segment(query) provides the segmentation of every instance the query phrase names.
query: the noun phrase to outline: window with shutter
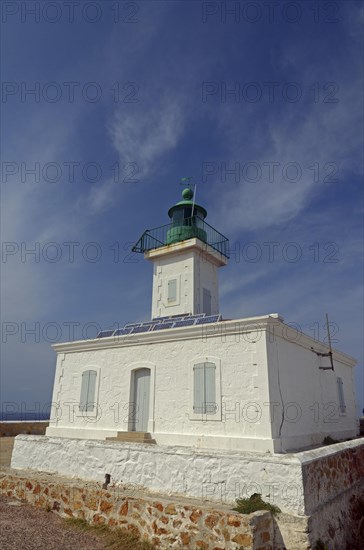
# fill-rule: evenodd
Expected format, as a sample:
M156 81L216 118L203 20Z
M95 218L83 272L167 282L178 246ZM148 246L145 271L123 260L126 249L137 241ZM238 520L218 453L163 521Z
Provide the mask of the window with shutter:
M211 292L207 289L203 288L203 313L205 313L207 315L211 315Z
M342 377L337 377L338 394L339 398L339 406L341 414L346 412L346 407L344 393L343 382L341 378Z
M204 374L205 372L205 410L206 414L215 414L216 410L216 368L215 364L207 362L205 365Z
M206 362L194 365L194 399L193 410L195 414L204 414L208 415L215 414L216 410L216 364L209 362Z
M167 296L168 302L172 302L176 301L177 297L177 279L171 279L169 280L168 281L168 292Z
M194 403L193 410L194 408L194 413L199 414L203 414L204 386L204 363L194 365Z
M95 396L96 384L97 372L94 370L87 370L82 373L81 393L80 398L80 402L79 407L81 411L94 411L95 405Z

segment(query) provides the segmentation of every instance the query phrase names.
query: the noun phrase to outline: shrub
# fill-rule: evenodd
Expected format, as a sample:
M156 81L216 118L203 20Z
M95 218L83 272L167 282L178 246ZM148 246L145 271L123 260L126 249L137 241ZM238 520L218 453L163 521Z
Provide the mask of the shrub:
M329 445L339 443L339 441L335 439L334 439L330 436L326 436L323 440L323 445Z
M319 539L319 541L318 539L313 547L313 550L328 550L328 546Z
M236 499L237 506L233 509L238 512L244 514L249 514L256 511L262 510L266 510L270 511L274 515L281 512L278 506L263 501L260 494L255 493L248 498Z

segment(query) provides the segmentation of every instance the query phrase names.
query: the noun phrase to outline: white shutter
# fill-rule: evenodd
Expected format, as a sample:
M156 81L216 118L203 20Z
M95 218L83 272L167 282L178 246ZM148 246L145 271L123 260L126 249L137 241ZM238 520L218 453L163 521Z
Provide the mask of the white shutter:
M216 365L213 363L207 362L194 365L194 402L193 411L197 414L216 414Z
M86 410L87 399L89 382L89 372L91 371L86 371L82 373L81 391L80 398L80 402L79 407L82 411Z
M176 301L177 297L177 280L175 279L171 279L169 280L168 281L168 302Z
M200 363L193 366L194 374L194 400L193 409L194 413L198 414L202 414L204 411L204 363Z
M93 370L87 372L89 372L89 382L87 400L87 411L92 411L94 410L95 402L95 398L96 382L97 372Z
M346 407L344 395L343 382L341 378L339 377L337 377L338 394L339 398L339 404L341 414L346 412Z
M216 367L214 363L208 362L204 364L205 368L204 371L205 375L204 379L205 385L205 414L215 414L216 410Z

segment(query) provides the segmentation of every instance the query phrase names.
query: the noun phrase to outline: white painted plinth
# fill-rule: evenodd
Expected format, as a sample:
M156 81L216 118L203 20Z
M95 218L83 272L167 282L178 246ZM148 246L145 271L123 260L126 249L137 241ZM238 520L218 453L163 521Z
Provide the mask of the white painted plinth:
M214 501L232 503L240 496L247 497L254 493L261 493L264 499L276 504L284 511L304 515L304 506L300 460L293 455L274 455L259 453L190 449L183 447L166 447L150 445L40 436L20 435L15 438L11 467L17 469L30 469L101 482L104 482L105 472L111 474L112 483L129 483L160 493L181 495Z
M263 499L279 506L282 512L298 515L311 515L321 510L323 505L335 501L340 504L342 495L353 489L357 490L360 483L360 467L364 438L357 439L293 454L279 454L194 449L177 446L165 446L29 435L20 435L15 438L11 467L22 470L27 469L62 475L72 478L103 482L106 473L111 474L111 484L134 484L136 489L143 489L167 495L179 495L218 502L233 503L240 497L248 497L255 493L260 493ZM340 476L335 485L332 481L332 473L337 477L339 461L341 465ZM325 473L328 467L333 469L328 477ZM348 468L352 467L352 480L349 475Z

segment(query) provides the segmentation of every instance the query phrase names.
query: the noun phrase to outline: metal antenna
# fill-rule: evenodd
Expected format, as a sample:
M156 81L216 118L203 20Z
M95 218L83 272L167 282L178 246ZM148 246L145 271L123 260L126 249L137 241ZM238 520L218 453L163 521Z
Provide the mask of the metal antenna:
M334 370L333 359L332 347L331 340L330 331L328 314L326 312L326 321L328 338L329 348L330 350L328 354L330 358L331 368L333 370Z
M193 202L191 215L191 219L193 217L195 204L196 192L197 188L197 184L194 184L194 187Z
M312 346L310 350L318 356L325 357L330 357L330 362L331 366L329 367L319 367L320 370L333 370L334 372L333 356L330 333L329 322L328 314L326 312L326 322L328 338L329 350L329 352L325 353L323 353L316 351Z
M183 185L188 187L191 188L193 187L193 203L192 207L191 218L192 218L194 213L195 201L197 184L192 183L192 181L190 181L194 178L190 176L189 177L185 177L180 180L180 185Z

